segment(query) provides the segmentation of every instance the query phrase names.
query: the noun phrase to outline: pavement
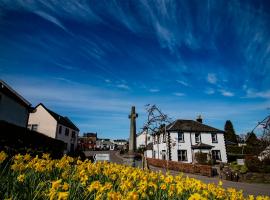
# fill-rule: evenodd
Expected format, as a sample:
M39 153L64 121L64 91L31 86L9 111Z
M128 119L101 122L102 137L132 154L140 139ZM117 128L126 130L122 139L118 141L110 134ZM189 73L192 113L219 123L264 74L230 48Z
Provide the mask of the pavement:
M224 180L221 180L224 188L234 188L238 190L242 190L244 195L247 196L252 194L253 195L266 195L270 196L270 184L250 183L240 182L236 182ZM86 151L85 154L87 157L99 153L106 153L110 154L110 162L118 163L119 164L123 164L123 160L120 155L118 151ZM216 184L220 181L219 177L208 177L195 174L183 173L182 173L183 175L188 177L193 178L200 180L205 183L212 183ZM164 173L167 173L166 169L150 166L150 170L155 171L160 171ZM171 175L177 175L182 172L170 170L169 169Z

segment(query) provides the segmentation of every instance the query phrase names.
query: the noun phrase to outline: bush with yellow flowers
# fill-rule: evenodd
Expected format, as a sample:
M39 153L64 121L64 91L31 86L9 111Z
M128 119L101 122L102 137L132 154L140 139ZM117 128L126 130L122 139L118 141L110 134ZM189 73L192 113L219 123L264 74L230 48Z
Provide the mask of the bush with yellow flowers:
M52 160L48 154L45 154L41 157L33 157L28 154L24 155L19 154L9 159L5 152L0 152L0 199L24 200L47 199L53 200L80 199L105 199L118 200L127 199L131 200L144 199L175 199L184 200L229 199L240 200L245 199L270 200L268 196L249 196L245 198L242 192L232 188L224 189L221 183L217 185L213 184L206 184L198 180L191 178L185 178L181 175L175 176L143 170L127 166L104 162L92 163L88 160L83 161L66 156L58 160Z

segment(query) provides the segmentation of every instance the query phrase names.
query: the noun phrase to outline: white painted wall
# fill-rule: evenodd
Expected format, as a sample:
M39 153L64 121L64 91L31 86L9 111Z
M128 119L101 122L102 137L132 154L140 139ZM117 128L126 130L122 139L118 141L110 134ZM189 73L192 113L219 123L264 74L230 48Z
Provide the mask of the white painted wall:
M66 143L67 143L67 148L64 153L70 152L71 148L71 144L74 144L74 151L77 147L77 144L79 132L65 126L61 124L58 124L57 122L50 114L42 105L37 106L37 107L35 112L30 114L28 124L30 125L36 124L38 125L37 130L37 132L39 132L52 138L61 140L62 141ZM69 134L67 137L65 134L65 129L68 128L69 130ZM72 138L72 131L75 131L75 138ZM59 127L62 126L62 130L60 134L59 130Z
M190 133L185 132L184 135L184 142L178 142L178 133L176 132L171 132L170 135L171 133L172 150L171 149L172 159L174 161L178 161L178 150L187 150L187 161L182 161L186 163L191 163L192 161L192 157L191 140Z
M145 144L146 131L142 132L141 134L136 137L136 148L138 149L140 147L145 146L143 147L147 146ZM153 138L152 136L148 134L147 137L147 144L151 143L153 142Z
M152 158L153 156L153 151L151 150L147 150L146 153L146 157L148 158Z
M186 163L192 163L194 158L192 157L193 151L191 147L191 146L196 144L195 139L195 133L191 133L185 132L184 135L184 142L178 142L178 133L176 132L172 132L170 133L171 139L171 155L172 161L178 161L178 150L187 150L187 159ZM224 134L222 133L217 133L217 143L213 143L212 140L211 133L201 133L201 141L202 143L207 144L213 146L212 150L219 150L221 154L221 158L222 162L227 162L227 157L225 145ZM162 143L162 136L159 142L161 142L159 144L155 143L153 146L153 151L155 151L156 158L161 159L161 154L162 150L166 150L167 153L167 148L166 143ZM209 149L205 151L209 152Z
M56 138L56 132L57 122L47 111L43 106L39 105L34 113L30 113L28 124L29 125L36 124L38 125L37 132L39 132L52 138Z
M27 108L5 94L1 92L0 93L0 120L3 120L10 123L14 124L18 126L25 127L27 126L28 117L29 113L28 108Z

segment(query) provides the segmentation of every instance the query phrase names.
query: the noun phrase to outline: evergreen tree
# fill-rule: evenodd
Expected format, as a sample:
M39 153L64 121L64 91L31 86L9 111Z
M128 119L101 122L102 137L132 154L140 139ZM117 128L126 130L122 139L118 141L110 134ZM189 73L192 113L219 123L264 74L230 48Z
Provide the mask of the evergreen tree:
M260 141L257 137L254 132L249 133L247 135L246 144L250 146L258 146L260 143Z
M233 125L231 121L229 120L227 120L225 124L224 131L225 131L225 135L223 136L225 136L225 140L232 142L233 142L237 143L237 139L234 128L233 129Z

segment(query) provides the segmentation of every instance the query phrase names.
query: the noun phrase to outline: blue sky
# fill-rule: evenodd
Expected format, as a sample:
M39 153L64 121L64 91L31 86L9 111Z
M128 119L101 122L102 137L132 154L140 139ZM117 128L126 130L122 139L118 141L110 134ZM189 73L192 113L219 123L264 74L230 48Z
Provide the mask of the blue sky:
M187 1L169 0L147 1L143 0L119 1L92 0L94 1L46 0L27 1L19 0L0 0L0 77L20 93L35 106L40 102L56 112L70 117L82 132L98 132L98 137L125 138L129 137L129 123L128 116L131 106L135 105L139 115L137 126L139 131L146 119L145 104L155 104L173 119L195 119L198 114L202 115L205 123L223 130L225 121L231 119L238 134L243 134L250 130L269 113L270 99L270 1L201 0Z

